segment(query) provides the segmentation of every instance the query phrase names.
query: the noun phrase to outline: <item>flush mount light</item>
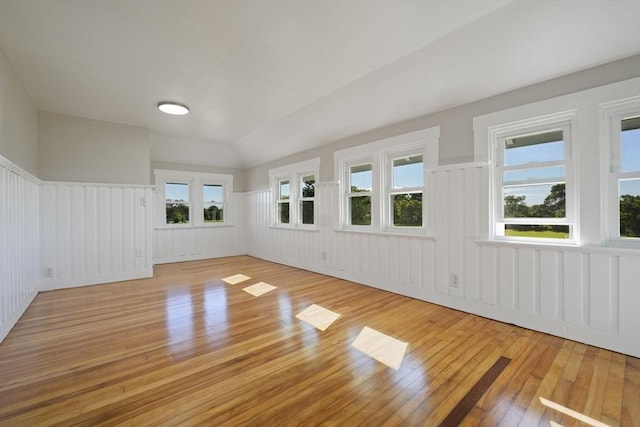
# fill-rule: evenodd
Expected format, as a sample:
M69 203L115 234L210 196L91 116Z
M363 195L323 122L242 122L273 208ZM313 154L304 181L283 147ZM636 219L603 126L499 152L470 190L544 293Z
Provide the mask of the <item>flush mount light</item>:
M173 102L166 101L158 103L158 109L163 112L168 114L175 115L185 115L189 113L189 109L187 106Z

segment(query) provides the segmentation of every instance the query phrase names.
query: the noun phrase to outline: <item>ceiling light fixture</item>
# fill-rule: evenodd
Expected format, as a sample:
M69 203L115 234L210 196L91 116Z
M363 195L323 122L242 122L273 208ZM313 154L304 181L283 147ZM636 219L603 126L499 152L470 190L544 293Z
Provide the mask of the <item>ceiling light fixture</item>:
M167 101L163 101L158 103L158 109L163 112L167 114L176 115L185 115L189 113L189 109L187 106L174 102Z

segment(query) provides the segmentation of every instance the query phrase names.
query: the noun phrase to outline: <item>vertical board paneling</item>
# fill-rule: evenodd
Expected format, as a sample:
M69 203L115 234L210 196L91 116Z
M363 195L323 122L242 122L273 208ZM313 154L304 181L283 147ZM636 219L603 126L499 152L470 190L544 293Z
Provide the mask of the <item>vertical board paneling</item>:
M558 309L559 307L559 295L560 297L559 284L558 255L556 251L548 250L541 250L539 256L539 265L540 279L539 283L540 289L539 304L539 312L542 317L548 319L558 319L559 315Z
M498 288L497 261L497 253L498 249L492 246L483 246L481 252L481 297L483 302L492 305L496 305L497 303Z
M619 317L620 333L640 340L640 311L639 307L640 297L640 263L637 256L624 255L619 257Z
M537 292L538 272L538 265L537 252L532 249L520 249L518 252L517 269L518 273L518 309L522 312L529 314L536 314L538 294Z
M42 209L40 213L41 232L40 236L43 266L53 268L53 277L43 277L40 288L45 290L147 277L152 275L150 258L143 256L151 250L150 243L144 240L151 226L149 208L136 203L136 194L149 198L151 193L151 189L133 186L74 183L46 183L42 188L40 201L43 206L52 206L50 210ZM139 248L141 257L136 255Z
M582 323L583 315L584 300L583 279L582 273L583 271L582 254L575 252L566 252L563 254L564 262L564 298L564 320L574 323Z
M590 316L589 323L590 326L598 329L607 331L611 330L611 317L612 311L611 286L610 279L611 275L610 262L611 256L604 254L592 254L590 257L589 271L590 281L590 290L589 294L590 300L590 308L589 312Z
M498 292L498 299L499 305L505 308L511 309L515 309L515 302L517 297L516 292L517 287L515 270L517 265L516 262L516 251L518 250L510 247L500 247L498 250L498 264L499 272L498 281L499 285Z
M39 239L40 229L40 182L34 177L0 156L0 342L6 336L24 312L37 293L40 273L40 244Z

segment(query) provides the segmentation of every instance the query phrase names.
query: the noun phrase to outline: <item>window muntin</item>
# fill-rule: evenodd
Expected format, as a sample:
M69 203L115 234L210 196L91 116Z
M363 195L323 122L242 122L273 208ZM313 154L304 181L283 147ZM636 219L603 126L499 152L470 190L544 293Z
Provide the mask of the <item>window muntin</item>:
M165 224L169 225L178 224L190 224L190 209L189 184L182 182L165 182Z
M391 173L390 172L391 182L389 185L390 189L387 195L389 214L389 227L423 227L423 197L424 173L423 156L420 154L413 154L400 157L390 157Z
M520 133L498 138L499 166L496 171L498 196L497 217L495 233L496 237L525 239L572 239L573 225L567 211L567 183L569 179L570 129L568 125L555 128L550 128L528 133Z
M617 117L613 119L619 123L619 144L614 151L619 151L619 155L614 157L613 172L613 178L616 182L617 192L617 231L620 239L633 241L640 238L640 115ZM618 127L614 126L616 133Z
M371 198L373 187L373 165L370 163L362 163L364 164L353 165L348 168L348 187L347 192L349 225L358 226L371 226L372 222L372 215Z
M312 225L314 224L315 193L315 175L303 175L300 179L299 211L300 216L299 220L301 224Z
M224 222L224 186L217 184L202 184L203 194L203 219L205 224L212 223L220 223Z
M282 224L290 224L290 180L286 179L284 180L278 180L278 198L277 202L278 210L278 222Z

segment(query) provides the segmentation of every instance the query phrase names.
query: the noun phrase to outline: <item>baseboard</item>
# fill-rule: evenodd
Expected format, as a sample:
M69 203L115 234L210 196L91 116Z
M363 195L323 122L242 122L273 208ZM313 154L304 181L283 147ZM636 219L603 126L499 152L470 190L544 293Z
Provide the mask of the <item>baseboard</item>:
M153 268L149 268L131 272L117 273L91 277L92 278L76 278L67 280L53 279L42 279L40 287L40 291L47 291L85 286L102 284L123 281L140 279L153 277Z
M27 309L37 295L39 291L34 290L26 297L7 320L0 328L0 342L2 342L12 329L16 325L18 321Z

